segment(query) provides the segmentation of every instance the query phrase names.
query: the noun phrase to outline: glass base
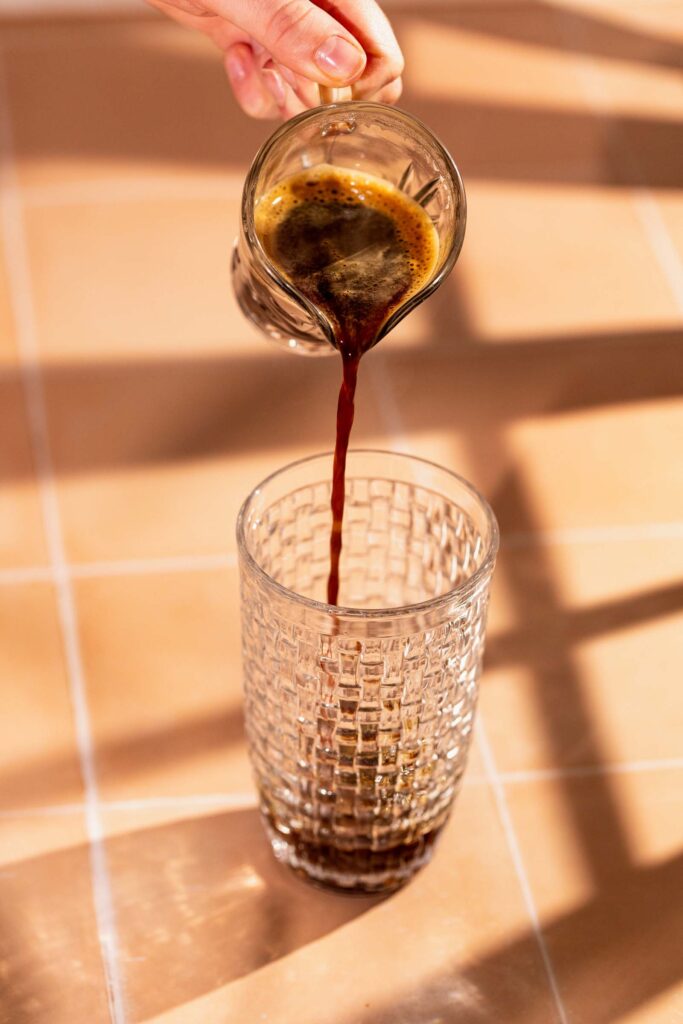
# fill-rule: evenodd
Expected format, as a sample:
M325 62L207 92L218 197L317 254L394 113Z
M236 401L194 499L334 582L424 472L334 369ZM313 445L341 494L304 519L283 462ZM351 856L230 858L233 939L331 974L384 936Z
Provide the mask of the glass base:
M329 843L313 843L291 831L285 834L277 830L268 816L264 814L263 821L276 858L305 879L346 894L369 894L388 893L399 888L430 860L443 824L415 841L381 851L365 849L343 850Z

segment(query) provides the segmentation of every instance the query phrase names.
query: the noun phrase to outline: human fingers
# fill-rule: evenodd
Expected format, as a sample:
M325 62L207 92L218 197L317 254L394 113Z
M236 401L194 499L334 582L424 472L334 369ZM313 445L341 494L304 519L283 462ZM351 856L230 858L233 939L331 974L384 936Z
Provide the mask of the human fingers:
M275 62L310 80L325 85L348 85L360 78L366 66L366 56L361 42L335 17L310 0L207 0L215 11L247 33L268 52Z
M402 79L398 78L389 84L385 86L376 93L366 98L371 99L375 102L379 102L392 105L397 103L402 93L403 87Z
M390 22L375 0L316 0L324 9L334 9L335 16L354 36L363 47L367 58L363 74L354 82L353 89L354 97L360 99L378 99L380 92L402 76L404 68L404 58Z
M241 42L232 46L227 50L224 61L227 75L238 103L247 114L255 118L263 119L274 118L280 115L279 106L274 94L267 86L263 78L263 73L257 65L252 49L249 45Z

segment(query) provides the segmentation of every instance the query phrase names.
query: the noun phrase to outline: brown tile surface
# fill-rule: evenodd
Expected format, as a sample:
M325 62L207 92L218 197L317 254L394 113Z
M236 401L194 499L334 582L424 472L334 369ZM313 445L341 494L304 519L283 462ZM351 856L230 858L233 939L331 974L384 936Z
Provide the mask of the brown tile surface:
M35 481L29 436L27 427L24 396L18 370L14 320L11 306L8 276L3 253L0 248L0 521L0 569L42 563L45 559L41 513Z
M681 461L671 456L670 440L683 430L680 390L681 337L676 330L600 332L573 340L556 337L540 342L520 336L492 345L475 345L448 333L446 296L435 300L434 321L443 332L432 356L428 349L392 351L390 338L382 342L373 358L384 374L384 383L377 381L377 407L390 430L397 423L403 448L442 461L475 482L493 504L504 534L536 530L666 521L677 519L683 485Z
M159 574L146 560L234 552L234 521L241 500L260 479L288 460L331 447L339 366L277 354L241 320L230 291L228 267L243 173L269 128L237 113L216 54L197 36L148 17L3 21L0 30L15 138L49 429L67 557L71 561L143 560L118 572L75 580L76 609L112 887L127 1024L206 1024L220 1021L319 1024L548 1024L558 1016L480 751L473 749L465 788L432 864L401 892L383 901L349 900L307 886L273 862L257 818L242 725L237 568ZM680 613L683 540L641 528L679 520L683 482L673 443L681 435L680 378L683 223L680 200L681 4L676 0L566 0L554 6L496 0L400 5L392 13L409 60L403 104L441 135L464 172L470 202L464 256L447 285L373 354L362 371L354 444L407 450L449 465L472 479L493 502L506 540L497 572L481 708L569 1024L671 1024L683 1011L678 979L681 791ZM36 806L81 802L82 793L54 594L49 584L7 585L0 587L0 803L13 814L0 814L0 1024L98 1024L109 1017L92 903L88 849L80 816L63 807L38 816ZM0 568L42 564L45 556L5 278L0 271ZM659 205L644 220L633 190L645 185ZM624 159L624 145L639 153L639 166Z
M60 478L60 499L67 550L72 561L234 551L235 517L244 498L261 479L287 462L334 446L334 412L340 377L339 361L293 358L258 341L254 355L196 359L189 353L180 359L154 360L129 367L98 366L49 376L47 390L55 462ZM387 447L387 436L376 403L365 402L361 396L371 393L370 380L361 381L355 445Z
M206 40L161 19L132 18L114 22L66 24L10 35L5 58L9 97L17 113L14 133L21 183L35 185L157 176L165 178L192 175L222 181L236 172L242 174L269 129L263 123L251 122L239 114L222 71L220 56Z
M239 193L222 197L195 191L193 198L155 196L152 191L142 199L69 203L65 205L30 206L25 213L40 348L45 360L65 374L69 370L83 374L110 365L134 375L147 358L184 359L209 353L225 357L236 354L257 357L268 350L255 330L241 316L233 296L229 270L230 255L239 224Z
M665 229L682 265L683 265L683 196L680 191L676 192L660 192L656 194L657 208L664 224Z
M676 154L681 135L675 112L680 109L675 78L680 61L680 44L663 33L594 11L574 9L572 5L506 4L451 4L420 5L419 10L397 13L396 21L408 58L403 105L419 114L444 140L470 183L477 177L498 182L525 182L540 185L594 184L609 187L639 183L634 168L625 166L615 146L616 135L627 135L641 146L646 184L676 188L681 176Z
M15 327L11 302L10 287L4 247L0 251L0 358L3 370L7 363L12 363L16 356Z
M109 1015L91 892L89 855L82 818L76 815L62 815L54 817L26 817L0 820L0 961L2 968L0 987L0 1020L5 1024L109 1024Z
M602 331L619 331L680 326L680 314L654 256L650 253L630 195L605 188L592 188L473 183L469 189L467 244L456 272L465 292L473 331L485 341L522 336L541 341L548 336L566 335L567 340Z
M54 594L50 584L35 583L0 587L0 719L4 724L0 749L0 809L30 807L46 804L66 803L82 799L80 772L76 753L72 714Z
M0 497L0 569L12 568L45 564L46 558L40 502L35 481L32 456L26 420L23 389L18 381L15 366L0 370Z
M681 615L683 611L683 542L680 538L519 548L502 552L495 583L481 706L500 770L520 770L680 757L683 704L677 682L681 660Z
M637 1024L669 1024L680 1016L683 1005L679 952L683 943L683 919L680 902L683 879L681 848L683 841L683 771L669 771L576 780L562 784L540 783L508 788L508 799L550 953L569 1020L600 1024L617 1020Z
M350 899L314 890L273 862L254 811L245 810L171 819L109 816L117 833L108 844L121 942L127 958L126 985L134 1021L192 1022L224 1019L333 1024L399 1021L410 1024L457 1015L458 1022L524 1020L529 1023L550 1021L553 1011L543 967L527 918L492 799L485 786L464 790L432 863L408 888L380 903L371 899Z
M444 101L454 100L504 105L513 113L515 107L534 108L552 106L556 109L575 108L577 104L576 74L573 55L562 48L562 27L556 8L536 6L442 3L424 2L412 10L398 11L396 20L406 59L406 84L410 92L425 98ZM438 65L439 75L433 74Z
M105 799L251 791L251 779L243 733L239 636L239 602L237 569L78 581L76 591L98 775Z
M619 116L661 119L660 131L667 132L673 140L680 130L680 111L683 104L683 86L681 82L679 65L682 42L673 35L670 24L664 34L657 29L657 20L651 16L657 11L662 21L683 23L680 7L671 7L665 18L663 9L651 4L649 12L645 7L632 8L628 14L647 12L650 17L643 19L643 27L649 22L642 46L642 60L630 62L597 53L590 55L592 83L586 85L595 103L607 113ZM584 38L591 39L590 32ZM652 131L659 130L651 126Z

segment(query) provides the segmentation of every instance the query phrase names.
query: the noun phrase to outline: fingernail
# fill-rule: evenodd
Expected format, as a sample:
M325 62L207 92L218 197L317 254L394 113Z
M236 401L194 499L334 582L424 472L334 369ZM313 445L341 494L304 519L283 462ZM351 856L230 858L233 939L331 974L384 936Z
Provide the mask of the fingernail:
M236 82L241 82L246 79L248 72L245 62L241 56L237 53L229 53L226 59L226 63L231 79Z
M328 77L344 83L356 76L363 68L365 64L365 55L358 47L349 42L344 37L332 36L318 48L314 56L315 61Z
M279 107L284 106L286 99L286 95L284 83L282 76L274 69L264 69L262 73L263 80L266 87L275 100Z

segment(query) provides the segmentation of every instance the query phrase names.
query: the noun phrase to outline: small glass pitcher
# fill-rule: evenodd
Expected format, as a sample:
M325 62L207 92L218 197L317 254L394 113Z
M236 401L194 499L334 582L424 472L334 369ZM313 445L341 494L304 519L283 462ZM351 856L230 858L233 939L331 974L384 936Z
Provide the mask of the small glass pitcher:
M232 258L232 283L241 311L270 339L289 349L306 354L329 354L336 348L331 323L269 260L256 234L254 212L259 199L284 178L322 163L374 174L391 182L422 205L432 218L439 237L439 257L431 278L419 292L411 296L388 318L380 333L380 339L441 284L454 266L463 243L466 220L466 198L461 176L450 154L422 122L402 110L372 102L352 101L326 105L303 113L282 125L260 148L246 178L242 200L241 227Z

